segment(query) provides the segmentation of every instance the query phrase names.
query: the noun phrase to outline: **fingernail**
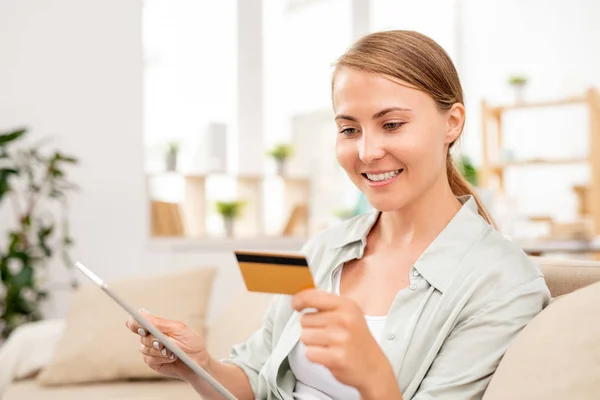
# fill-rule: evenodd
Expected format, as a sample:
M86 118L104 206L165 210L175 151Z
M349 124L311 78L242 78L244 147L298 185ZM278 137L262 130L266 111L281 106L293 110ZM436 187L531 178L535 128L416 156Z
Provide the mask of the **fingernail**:
M153 340L153 344L154 348L157 348L155 349L160 350L160 346L159 342L155 340L154 342Z
M140 345L139 349L142 350L146 347L145 346L144 344L140 344Z
M138 328L138 330L137 331L140 336L146 336L147 333L146 332L143 328Z
M169 357L171 360L175 359L175 354L171 354L171 356Z
M167 349L165 348L163 348L161 352L162 355L165 356L167 355Z

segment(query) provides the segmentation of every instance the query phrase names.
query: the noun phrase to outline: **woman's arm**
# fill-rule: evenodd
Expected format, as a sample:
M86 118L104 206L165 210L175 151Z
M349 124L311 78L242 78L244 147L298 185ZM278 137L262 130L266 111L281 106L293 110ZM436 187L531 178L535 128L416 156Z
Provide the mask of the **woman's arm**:
M261 328L252 335L248 340L233 347L228 358L221 360L211 358L205 370L240 400L246 399L251 400L258 398L265 397L265 393L259 393L258 376L271 353L272 349L273 322L276 317L277 310L282 300L282 296L275 296L271 302L265 314ZM222 399L222 396L201 378L195 375L185 378L204 399Z
M230 391L234 396L240 400L253 400L255 397L249 379L244 370L236 365L223 363L217 360L212 360L206 371L209 374ZM186 379L201 396L205 399L223 399L220 394L199 376L194 375Z

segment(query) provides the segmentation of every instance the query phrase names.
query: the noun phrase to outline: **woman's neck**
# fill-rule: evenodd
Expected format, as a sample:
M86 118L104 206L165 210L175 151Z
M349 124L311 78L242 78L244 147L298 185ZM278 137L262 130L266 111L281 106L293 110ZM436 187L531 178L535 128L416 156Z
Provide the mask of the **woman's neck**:
M414 200L407 206L394 211L382 212L376 227L376 235L378 244L385 247L392 246L396 248L399 246L403 247L413 244L426 243L427 245L434 240L461 208L461 204L447 185L440 190L431 190Z

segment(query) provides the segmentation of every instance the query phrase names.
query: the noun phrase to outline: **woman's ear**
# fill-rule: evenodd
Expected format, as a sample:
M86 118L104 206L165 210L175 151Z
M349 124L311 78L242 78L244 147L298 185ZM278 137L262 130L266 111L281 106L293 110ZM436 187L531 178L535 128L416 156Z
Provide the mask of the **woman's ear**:
M450 144L456 141L460 135L463 129L465 120L465 110L464 106L460 103L456 103L446 112L447 120L447 128L446 139L445 143Z

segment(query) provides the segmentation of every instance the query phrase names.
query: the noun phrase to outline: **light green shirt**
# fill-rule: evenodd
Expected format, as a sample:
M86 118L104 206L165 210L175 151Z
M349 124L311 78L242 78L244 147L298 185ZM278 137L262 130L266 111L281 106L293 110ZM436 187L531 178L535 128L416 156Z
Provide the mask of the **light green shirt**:
M491 377L512 340L525 325L550 302L550 294L540 270L521 250L495 230L478 215L476 202L470 195L458 199L464 204L452 220L420 257L410 271L410 286L398 293L389 311L380 345L390 362L405 400L481 399ZM300 333L299 313L292 309L290 296L281 295L275 298L265 316L263 327L245 342L234 347L230 356L226 361L240 366L248 376L256 399L291 399L296 380L286 358L298 341ZM332 275L344 263L363 256L367 235L380 214L375 210L355 217L316 235L306 243L302 250L306 256L317 287L332 292Z

